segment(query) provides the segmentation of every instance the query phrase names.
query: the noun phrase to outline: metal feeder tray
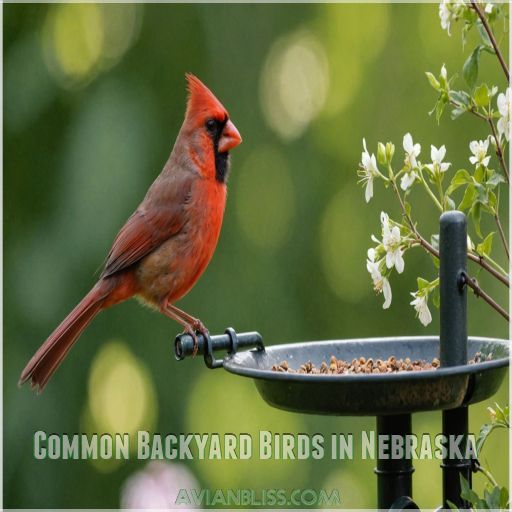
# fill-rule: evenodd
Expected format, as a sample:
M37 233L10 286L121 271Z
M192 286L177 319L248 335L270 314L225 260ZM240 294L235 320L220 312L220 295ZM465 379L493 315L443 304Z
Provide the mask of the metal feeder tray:
M265 401L275 407L296 412L333 415L386 415L454 408L479 402L495 394L505 376L508 365L508 342L503 340L480 338L469 338L468 343L468 355L473 355L477 352L501 354L499 358L479 363L420 371L403 371L395 373L378 374L318 375L278 372L270 370L272 366L286 360L291 368L296 368L309 360L318 367L324 361L328 363L331 356L348 361L361 357L386 360L391 354L400 359L408 357L412 360L431 360L439 355L439 339L435 337L395 338L363 339L311 342L272 346L263 350L236 353L225 358L223 366L229 372L254 379L257 389Z

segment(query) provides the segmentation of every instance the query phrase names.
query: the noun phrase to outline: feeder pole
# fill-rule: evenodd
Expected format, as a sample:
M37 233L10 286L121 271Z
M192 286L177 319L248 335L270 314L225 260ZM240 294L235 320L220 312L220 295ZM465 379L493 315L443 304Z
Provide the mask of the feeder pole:
M467 365L467 293L464 285L463 274L466 270L467 252L467 223L465 215L459 211L450 211L442 214L440 218L440 243L439 247L440 257L440 359L441 367ZM471 487L471 460L466 458L450 458L449 452L441 465L443 474L443 507L448 509L448 500L460 508L467 508L468 504L460 497L461 488L460 483L460 475L464 476ZM454 409L442 411L442 428L444 436L463 436L463 440L459 445L463 453L467 445L468 425L468 406L464 406Z
M379 455L377 459L377 466L374 470L377 476L377 492L378 508L384 510L392 508L418 508L412 500L412 474L414 470L411 458L407 456L404 449L404 456L399 458L391 458L389 454L383 457ZM398 415L385 415L377 416L377 431L378 439L385 439L389 446L393 437L396 439L401 438L403 448L406 444L406 437L412 434L412 423L411 414L402 414Z

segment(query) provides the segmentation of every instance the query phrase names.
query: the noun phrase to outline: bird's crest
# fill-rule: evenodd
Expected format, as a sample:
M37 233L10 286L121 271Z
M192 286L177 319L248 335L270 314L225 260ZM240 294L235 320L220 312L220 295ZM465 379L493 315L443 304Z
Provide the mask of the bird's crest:
M215 117L223 117L227 116L227 112L225 108L210 90L194 75L187 72L185 76L187 81L189 95L187 105L187 116L195 116L201 114L207 113Z

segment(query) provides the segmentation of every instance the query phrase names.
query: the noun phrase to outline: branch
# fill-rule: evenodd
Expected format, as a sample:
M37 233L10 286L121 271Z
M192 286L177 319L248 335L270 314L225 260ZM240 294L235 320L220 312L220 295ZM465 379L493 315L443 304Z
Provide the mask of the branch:
M480 297L486 302L500 314L508 321L510 320L509 316L506 310L503 308L493 299L485 292L481 288L476 278L471 278L465 271L462 274L464 280L464 284L471 288L477 298Z
M506 286L509 287L509 281L508 277L504 275L495 269L485 260L483 256L474 254L472 253L468 253L468 259L469 259L478 264L496 278Z
M510 256L508 244L506 238L501 222L497 213L497 211L494 216L497 224L501 239L503 243L508 260L510 260Z
M501 53L493 33L484 14L478 5L475 0L471 0L471 5L477 14L491 42L495 52L499 60L505 74L508 83L510 80L509 71L502 54Z
M501 166L503 170L506 177L507 183L510 183L510 180L507 166L504 159L503 150L500 143L498 135L497 135L494 123L491 117L488 117L487 119L491 128L493 136L496 142L496 153L498 157Z

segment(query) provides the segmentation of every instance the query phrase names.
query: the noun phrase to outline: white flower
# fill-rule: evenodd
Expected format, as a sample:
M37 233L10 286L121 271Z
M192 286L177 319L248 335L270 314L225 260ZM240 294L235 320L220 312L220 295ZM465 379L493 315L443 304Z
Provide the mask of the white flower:
M383 309L387 309L390 307L392 300L392 293L390 284L387 278L383 276L382 283L382 290L384 297L385 301L383 304Z
M379 267L379 262L376 262L375 259L376 254L375 249L371 248L368 250L367 269L370 274L373 281L374 289L377 293L383 293L385 301L384 300L383 309L387 309L391 306L392 296L391 287L389 282L387 278L382 276Z
M168 463L161 461L152 461L141 470L134 473L125 482L121 490L121 509L162 509L197 508L192 504L177 503L177 498L181 489L199 489L199 484L192 473L185 465L176 463Z
M405 160L404 162L406 167L413 169L417 167L417 163L416 158L420 154L421 150L421 144L414 144L411 134L407 133L403 139L403 147L406 154Z
M385 212L381 212L382 236L383 236L382 243L386 252L386 265L389 270L394 266L398 273L403 273L404 267L403 252L401 248L401 239L400 230L398 226L391 227L388 216Z
M432 321L432 317L430 311L428 307L428 294L420 294L420 292L415 292L410 294L415 298L410 304L414 306L420 321L425 327Z
M489 163L491 156L486 156L489 145L489 138L484 141L480 140L479 141L473 140L475 141L470 142L469 147L473 155L468 160L474 165L481 165L487 167Z
M443 160L446 154L446 148L443 144L438 150L435 146L431 145L431 155L432 163L426 166L431 172L435 174L438 172L443 173L447 171L451 165L451 163L443 162Z
M416 173L414 171L410 170L409 172L405 172L402 177L400 182L400 186L402 190L406 191L415 181L417 177Z
M464 5L464 0L442 0L439 5L439 15L442 29L447 31L449 36L451 35L450 31L451 27L451 22L456 20L461 14L461 9Z
M492 3L487 3L485 7L485 13L489 14L492 13L493 7L494 9L494 4Z
M374 154L370 155L367 149L365 139L363 139L364 150L361 157L360 169L358 170L358 174L360 178L359 182L366 184L365 195L365 199L368 203L373 196L373 179L379 175L377 167L376 159Z
M421 148L420 144L414 144L411 134L407 133L403 139L403 147L406 153L404 163L406 171L402 177L400 185L405 192L414 182L418 175L412 170L418 167L416 157L420 155Z
M511 89L507 88L505 93L501 93L498 95L497 102L498 109L501 116L497 123L497 127L500 138L503 134L508 142L510 139L510 125L512 106L512 96Z

